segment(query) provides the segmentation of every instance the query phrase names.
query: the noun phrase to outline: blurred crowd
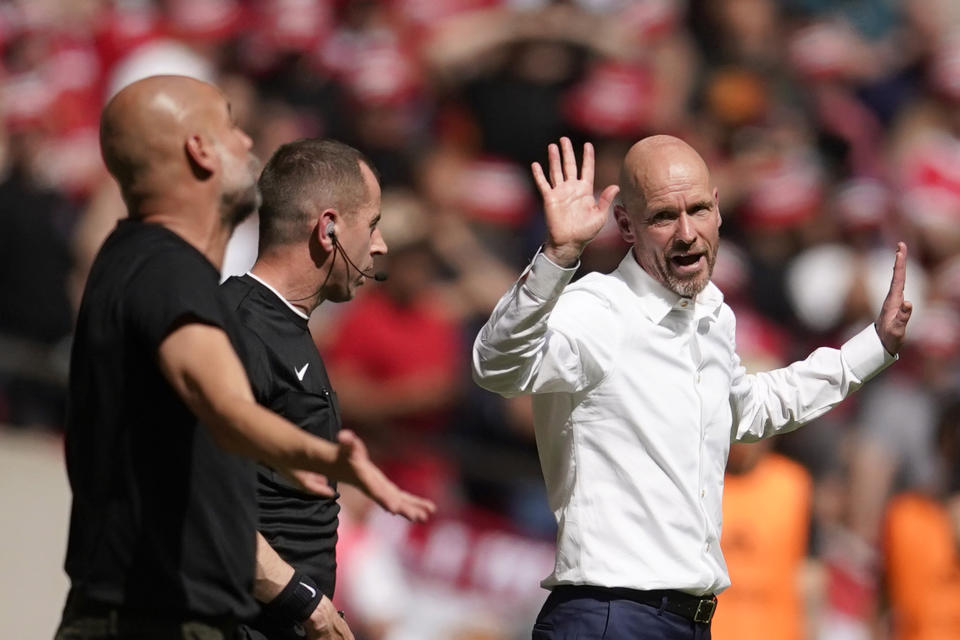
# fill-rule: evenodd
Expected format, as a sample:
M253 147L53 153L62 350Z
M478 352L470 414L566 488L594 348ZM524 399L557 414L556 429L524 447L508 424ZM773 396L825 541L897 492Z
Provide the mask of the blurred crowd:
M98 156L98 115L106 99L133 79L156 73L190 74L220 86L264 161L280 143L324 135L355 145L373 160L384 184L382 232L391 250L376 267L389 273L389 281L365 286L353 303L321 306L310 321L349 424L369 441L375 457L401 485L437 500L441 514L429 525L410 525L384 515L353 493L343 495L338 599L358 637L370 640L527 638L552 561L553 521L540 479L528 399L496 398L470 383L468 353L477 329L544 239L542 216L528 167L562 134L597 146L597 188L616 182L620 161L632 142L649 133L670 133L688 140L707 160L720 195L723 239L714 278L738 316L738 350L747 368L768 369L802 357L819 344L837 345L874 318L889 282L896 240L909 244L907 296L917 307L899 363L835 411L799 431L766 444L734 447L728 473L723 542L734 586L720 600L714 638L960 639L960 181L960 3L950 0L187 0L5 0L0 3L0 424L61 429L71 325L87 271L99 244L126 211ZM580 272L613 269L626 251L612 222L588 248ZM228 252L226 271L242 274L256 255L256 219L240 226Z

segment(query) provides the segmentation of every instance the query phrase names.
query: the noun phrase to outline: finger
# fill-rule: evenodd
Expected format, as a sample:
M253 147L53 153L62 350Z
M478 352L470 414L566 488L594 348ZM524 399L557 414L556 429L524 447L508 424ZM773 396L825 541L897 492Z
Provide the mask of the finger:
M560 184L563 180L559 150L556 144L551 143L548 147L548 155L550 178L552 185L555 187Z
M609 208L620 189L618 185L610 185L601 193L597 203L598 208L602 211L606 212Z
M396 515L400 515L406 519L415 522L425 522L437 510L435 505L432 501L414 495L402 490L397 489L397 495L391 509L389 505L384 507L390 512Z
M903 298L906 274L906 264L907 248L904 242L898 242L897 249L889 293L888 297L893 296L893 301L899 305Z
M593 145L587 141L584 146L581 178L592 186L594 178L595 154Z
M546 198L551 189L551 187L544 174L542 167L538 162L534 162L531 166L532 171L535 182L543 198Z
M432 501L404 492L403 492L406 503L406 508L411 520L418 522L426 522L436 511L436 506Z
M331 487L327 478L322 474L317 473L304 470L294 470L290 473L298 483L305 489L317 495L324 497L333 498L336 494L335 490Z
M912 303L909 301L903 301L901 304L897 314L897 322L904 328L912 315L913 307Z
M336 625L339 633L343 640L355 640L354 637L345 620L338 614L337 619Z
M578 174L575 155L570 139L566 137L562 137L560 141L562 151L563 163L563 170L567 180L576 180Z
M345 453L347 457L357 452L365 456L367 452L362 440L352 430L346 429L341 429L336 436L339 444L346 449Z

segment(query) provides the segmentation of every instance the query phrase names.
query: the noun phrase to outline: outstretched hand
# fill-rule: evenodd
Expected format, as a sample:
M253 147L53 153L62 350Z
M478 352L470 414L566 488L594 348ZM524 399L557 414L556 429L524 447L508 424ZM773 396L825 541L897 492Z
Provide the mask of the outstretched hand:
M913 307L912 302L904 300L904 289L906 273L907 246L902 242L898 242L897 249L890 288L881 308L879 315L875 323L876 330L881 341L886 350L892 355L897 355L905 336L906 327L912 313Z
M610 206L619 189L615 184L605 188L597 200L594 195L594 148L589 142L584 145L583 159L579 177L572 144L569 138L561 137L560 146L553 144L548 145L549 182L539 162L531 164L534 179L543 198L548 236L544 251L548 258L562 266L571 266L575 264L586 245L599 233L607 218Z
M349 430L341 430L338 434L339 452L335 465L339 471L336 476L342 480L357 487L388 512L415 522L424 522L436 511L436 507L432 501L414 495L400 489L372 462L364 443L355 433Z

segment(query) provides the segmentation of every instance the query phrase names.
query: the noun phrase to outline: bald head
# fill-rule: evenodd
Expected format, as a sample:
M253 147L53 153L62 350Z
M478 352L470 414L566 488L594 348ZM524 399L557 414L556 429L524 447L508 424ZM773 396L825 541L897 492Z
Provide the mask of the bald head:
M679 138L667 135L655 135L643 139L634 144L626 154L621 170L619 183L621 188L620 197L624 207L630 212L641 212L648 201L677 179L710 185L709 171L704 161L694 148Z
M179 76L153 76L133 83L119 92L105 107L101 117L100 142L105 164L125 193L132 189L143 189L142 182L147 174L169 169L165 164L184 159L183 146L192 129L205 124L204 111L211 111L218 101L223 102L223 98L215 88L201 81Z
M103 110L100 131L101 149L106 166L118 182L132 217L143 215L144 209L173 211L188 199L192 208L217 208L226 222L233 224L255 208L258 200L255 184L258 166L250 151L251 141L233 122L226 97L215 87L199 80L181 76L154 76L130 84L113 97Z

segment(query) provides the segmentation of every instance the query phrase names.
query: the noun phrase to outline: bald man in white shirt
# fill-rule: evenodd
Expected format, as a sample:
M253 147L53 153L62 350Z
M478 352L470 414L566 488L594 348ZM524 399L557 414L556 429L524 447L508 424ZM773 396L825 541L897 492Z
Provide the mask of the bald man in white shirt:
M593 638L643 640L709 638L716 595L731 584L720 548L723 473L731 442L752 441L792 430L821 415L895 360L913 307L903 297L907 246L898 243L891 286L877 321L837 349L819 348L803 361L775 371L747 375L736 353L734 315L710 280L717 253L721 220L718 194L705 163L691 146L671 136L652 136L636 143L624 158L619 187L610 185L595 199L593 184L593 148L587 143L580 172L569 139L548 147L549 175L535 162L532 171L544 201L548 239L517 283L505 294L475 341L473 356L474 379L483 387L505 396L533 394L536 437L549 500L558 523L556 566L542 584L552 591L534 626L533 639ZM584 248L599 232L619 191L615 214L620 234L633 247L613 273L588 275L569 285Z

